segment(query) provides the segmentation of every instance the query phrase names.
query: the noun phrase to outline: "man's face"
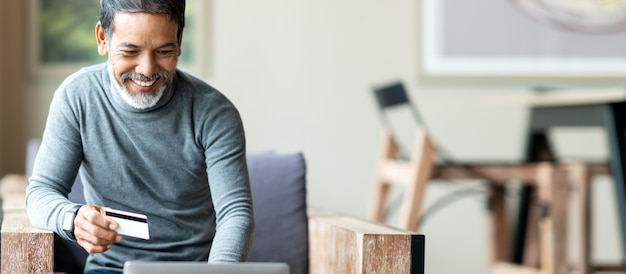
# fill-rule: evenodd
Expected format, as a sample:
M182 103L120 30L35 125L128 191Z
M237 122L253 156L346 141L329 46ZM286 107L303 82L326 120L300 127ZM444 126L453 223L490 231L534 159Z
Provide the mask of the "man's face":
M113 22L113 32L108 40L99 22L96 28L96 34L99 52L102 56L108 54L110 70L121 90L122 95L127 102L138 108L146 108L155 105L166 86L171 80L175 72L178 58L181 53L181 42L178 38L176 23L168 19L167 15L161 14L131 13L116 13Z

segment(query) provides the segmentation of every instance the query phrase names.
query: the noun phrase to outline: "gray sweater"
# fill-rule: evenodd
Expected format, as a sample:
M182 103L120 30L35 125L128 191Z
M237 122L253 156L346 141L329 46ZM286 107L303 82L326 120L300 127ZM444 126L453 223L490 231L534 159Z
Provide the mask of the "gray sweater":
M51 230L69 240L73 237L62 230L62 219L65 211L76 210L80 205L70 202L67 197L78 171L85 188L86 203L148 215L150 240L127 237L104 253L89 255L85 271L97 268L107 268L120 271L126 260L157 260L231 262L246 260L251 247L254 226L251 196L245 156L245 140L242 122L238 112L229 100L213 87L181 71L177 71L173 80L156 106L147 110L138 110L125 103L114 88L106 63L85 68L67 78L56 92L51 104L41 146L37 156L27 190L26 204L29 217L35 227Z

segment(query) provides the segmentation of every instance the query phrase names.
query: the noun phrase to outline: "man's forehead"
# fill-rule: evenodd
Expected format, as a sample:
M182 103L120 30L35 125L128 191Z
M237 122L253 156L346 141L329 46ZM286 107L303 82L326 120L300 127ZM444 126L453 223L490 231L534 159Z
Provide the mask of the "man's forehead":
M116 12L113 17L111 24L114 30L116 25L122 25L125 27L131 27L139 21L150 21L153 25L154 23L161 24L171 24L172 27L178 28L178 23L174 20L164 13L154 13L132 12L134 13L126 12ZM145 24L140 27L147 27L152 24Z
M136 36L145 36L148 38L155 38L169 36L171 35L174 43L175 43L177 39L173 39L177 36L178 30L176 22L170 20L166 14L133 13L120 12L114 15L112 25L112 36L129 35L128 39L133 40L134 38L141 39Z

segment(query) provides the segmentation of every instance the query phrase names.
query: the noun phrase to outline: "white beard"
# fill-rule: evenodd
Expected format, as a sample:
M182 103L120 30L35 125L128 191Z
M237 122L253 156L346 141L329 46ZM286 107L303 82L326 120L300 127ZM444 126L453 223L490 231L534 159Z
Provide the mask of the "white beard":
M114 85L119 95L120 95L124 102L136 109L143 110L148 109L155 106L159 101L163 95L164 91L168 84L162 86L158 89L156 93L138 93L134 95L129 92L126 87L122 85L120 86L115 79L116 79L112 71L112 67L109 63L109 74Z
M120 86L116 84L118 92L124 101L131 106L137 109L142 110L148 109L156 105L162 96L166 87L164 86L160 87L155 94L153 93L140 93L133 95L127 90L125 86Z

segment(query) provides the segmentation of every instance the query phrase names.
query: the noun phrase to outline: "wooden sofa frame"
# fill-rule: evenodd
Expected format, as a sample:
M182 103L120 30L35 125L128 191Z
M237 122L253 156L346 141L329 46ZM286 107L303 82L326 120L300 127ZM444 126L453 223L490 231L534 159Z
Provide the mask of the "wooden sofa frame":
M424 274L424 236L414 232L393 228L383 224L318 210L309 210L309 273L409 273ZM1 231L0 269L2 273L53 273L54 239L53 232L34 228L30 224L25 211L25 188L28 183L24 175L6 175L0 181L0 194L3 217Z

